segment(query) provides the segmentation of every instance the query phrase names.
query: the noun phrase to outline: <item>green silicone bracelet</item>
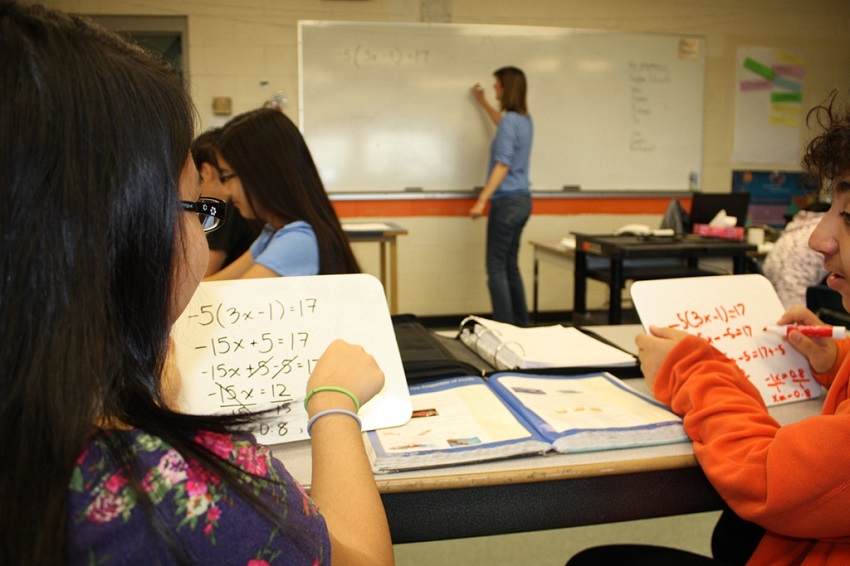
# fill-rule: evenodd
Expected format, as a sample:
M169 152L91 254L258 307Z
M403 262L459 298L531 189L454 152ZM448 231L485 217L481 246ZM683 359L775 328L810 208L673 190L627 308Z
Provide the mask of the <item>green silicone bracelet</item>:
M338 392L347 395L353 402L355 406L355 411L359 413L360 403L357 397L350 391L344 388L335 386L324 386L322 387L318 387L308 392L304 402L305 410L309 401L314 394L325 391L329 391Z

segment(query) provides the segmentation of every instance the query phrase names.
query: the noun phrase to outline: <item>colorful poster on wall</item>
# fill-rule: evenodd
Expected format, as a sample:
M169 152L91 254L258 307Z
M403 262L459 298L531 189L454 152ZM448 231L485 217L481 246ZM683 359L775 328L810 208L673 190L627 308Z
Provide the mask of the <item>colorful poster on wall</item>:
M737 83L735 133L733 161L798 165L800 157L800 132L803 121L802 98L803 94L804 62L802 51L762 47L739 47L737 53Z
M809 205L816 197L816 193L804 173L793 171L770 171L734 170L732 177L732 192L750 192L748 215L750 225L766 225L779 229L783 228L793 214Z

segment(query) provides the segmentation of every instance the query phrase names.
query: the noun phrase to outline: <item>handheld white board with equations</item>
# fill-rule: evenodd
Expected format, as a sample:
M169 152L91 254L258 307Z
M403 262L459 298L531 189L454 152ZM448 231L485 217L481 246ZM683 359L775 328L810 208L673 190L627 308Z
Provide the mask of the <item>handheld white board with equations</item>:
M173 327L176 365L181 375L181 408L188 413L207 414L230 412L251 412L272 408L277 409L253 431L261 443L274 444L307 439L307 415L303 406L307 381L317 361L328 345L337 338L361 346L374 357L385 375L384 389L360 409L363 430L402 425L409 420L412 410L407 384L383 288L375 277L365 274L350 274L202 282L189 305Z
M767 327L774 326L785 310L770 282L763 276L756 274L745 274L642 281L633 283L630 293L645 330L651 325L674 328L699 336L737 363L759 391L768 406L817 397L822 394L822 387L814 378L807 360L780 335L765 331Z

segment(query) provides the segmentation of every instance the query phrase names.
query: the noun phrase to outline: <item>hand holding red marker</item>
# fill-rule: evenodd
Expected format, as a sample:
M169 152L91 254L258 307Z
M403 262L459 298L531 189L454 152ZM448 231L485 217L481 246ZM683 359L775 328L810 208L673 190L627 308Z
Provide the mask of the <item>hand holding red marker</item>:
M793 331L797 331L808 337L844 338L846 335L846 328L841 326L809 325L783 325L781 326L764 326L763 331L772 333L787 337Z

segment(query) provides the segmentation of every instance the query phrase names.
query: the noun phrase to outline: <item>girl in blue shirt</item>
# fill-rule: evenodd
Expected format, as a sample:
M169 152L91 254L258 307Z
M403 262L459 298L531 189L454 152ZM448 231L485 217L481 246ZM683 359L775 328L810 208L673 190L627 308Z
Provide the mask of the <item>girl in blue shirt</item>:
M495 71L494 95L501 105L498 111L485 100L483 88L478 84L473 86L472 93L498 128L491 147L487 181L470 211L473 220L481 217L489 200L490 208L487 235L486 265L494 320L527 327L529 319L523 284L518 265L518 257L521 234L531 212L530 182L528 173L533 132L533 124L526 105L526 79L523 71L515 67L504 67Z
M221 182L229 192L232 204L244 218L261 220L265 227L250 249L228 266L212 276L207 280L347 273L358 273L360 269L325 190L306 143L298 129L286 116L276 109L264 108L237 116L224 127L217 145L217 157Z

